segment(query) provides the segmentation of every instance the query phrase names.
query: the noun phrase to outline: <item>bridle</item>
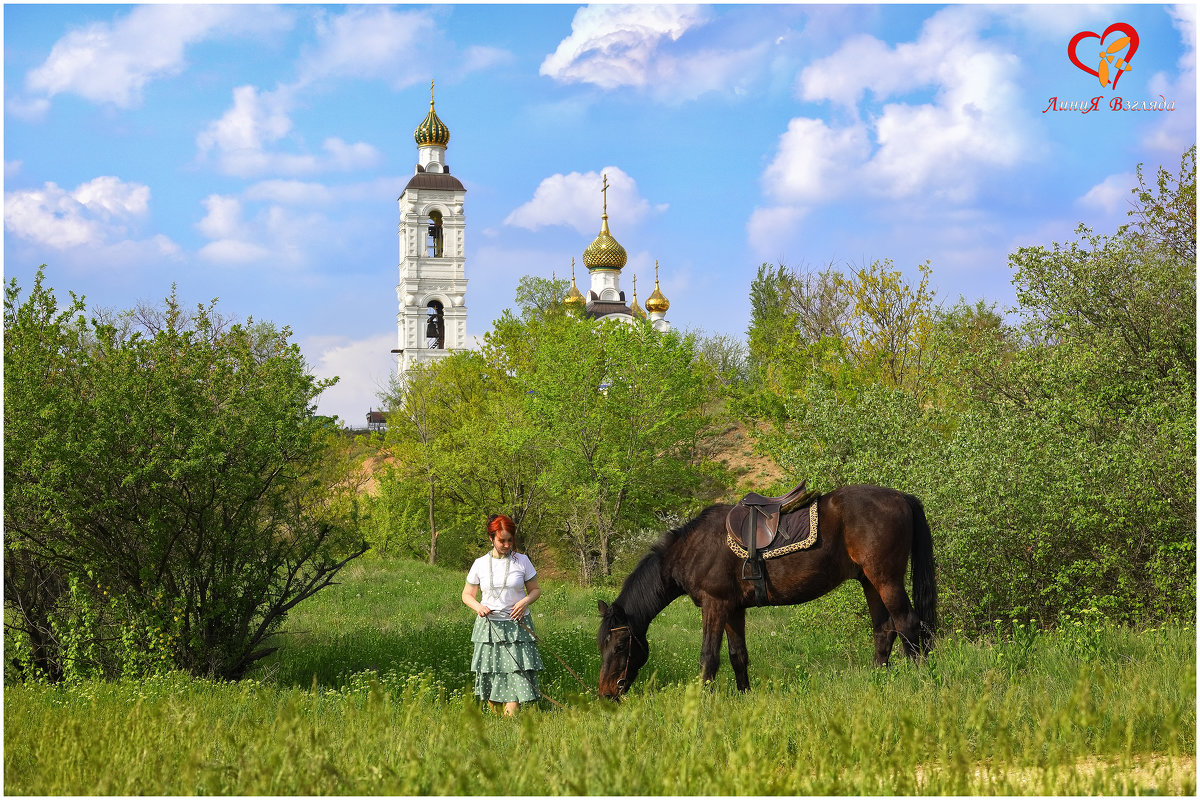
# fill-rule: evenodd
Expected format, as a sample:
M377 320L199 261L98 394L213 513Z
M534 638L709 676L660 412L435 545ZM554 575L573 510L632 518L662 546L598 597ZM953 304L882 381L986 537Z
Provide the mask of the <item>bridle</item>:
M632 658L632 645L636 641L633 631L629 625L624 625L611 628L609 632L610 636L617 631L625 630L629 630L629 644L627 650L625 667L621 677L616 682L617 687L619 692L625 692L628 686L627 676ZM648 656L648 644L643 646Z

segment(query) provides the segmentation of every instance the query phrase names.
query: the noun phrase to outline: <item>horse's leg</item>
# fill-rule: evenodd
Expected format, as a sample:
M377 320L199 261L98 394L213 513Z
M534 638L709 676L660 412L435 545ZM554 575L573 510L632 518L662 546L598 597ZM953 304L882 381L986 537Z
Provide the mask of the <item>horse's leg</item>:
M729 660L734 671L737 687L742 692L748 691L750 687L748 675L748 653L745 643L745 608L738 607L730 610L725 629L728 639Z
M920 620L910 601L901 577L898 581L883 584L879 591L879 595L891 616L894 629L901 639L906 655L914 660L920 660Z
M712 681L719 667L719 656L728 615L728 611L724 604L706 600L702 605L702 646L700 660L702 682L706 684Z
M891 616L874 585L863 576L859 580L868 604L873 629L875 649L874 666L886 666L889 660L896 633L891 621Z

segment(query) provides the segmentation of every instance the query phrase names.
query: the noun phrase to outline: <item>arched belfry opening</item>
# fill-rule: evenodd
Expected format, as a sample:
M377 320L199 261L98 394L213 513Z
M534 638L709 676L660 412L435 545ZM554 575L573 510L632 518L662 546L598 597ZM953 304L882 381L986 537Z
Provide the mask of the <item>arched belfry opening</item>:
M428 302L427 311L426 334L426 349L445 349L445 326L444 309L442 303L436 300Z
M439 210L434 210L429 213L428 233L427 252L429 257L443 257L444 254L443 249L444 238L443 233L443 215Z

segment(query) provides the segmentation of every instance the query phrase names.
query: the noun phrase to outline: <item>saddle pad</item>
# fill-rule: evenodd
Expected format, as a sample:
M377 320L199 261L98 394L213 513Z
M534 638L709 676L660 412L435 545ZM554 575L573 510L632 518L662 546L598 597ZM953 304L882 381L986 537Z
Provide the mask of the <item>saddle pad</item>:
M814 501L808 507L807 514L803 510L782 515L777 534L770 546L757 552L764 559L774 558L812 547L816 541L818 530L818 502ZM748 558L748 553L737 538L727 530L727 544L735 554L742 558Z

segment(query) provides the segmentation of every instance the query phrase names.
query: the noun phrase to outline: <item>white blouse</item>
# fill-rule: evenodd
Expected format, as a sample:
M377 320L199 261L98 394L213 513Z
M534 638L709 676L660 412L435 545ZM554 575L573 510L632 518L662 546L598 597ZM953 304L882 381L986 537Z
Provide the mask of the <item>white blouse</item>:
M488 607L495 615L498 611L500 619L510 617L513 606L522 598L526 596L525 583L535 577L537 573L529 558L523 554L514 552L504 558L493 558L489 553L475 560L468 573L467 584L480 586L482 591L481 604Z

